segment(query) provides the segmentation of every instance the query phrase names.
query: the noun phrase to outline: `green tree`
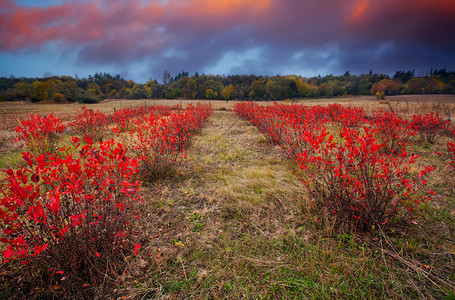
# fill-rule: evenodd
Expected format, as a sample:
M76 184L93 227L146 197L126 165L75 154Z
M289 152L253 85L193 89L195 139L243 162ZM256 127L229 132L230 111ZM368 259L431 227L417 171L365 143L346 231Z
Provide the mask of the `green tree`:
M396 71L395 75L393 76L393 80L398 81L402 82L400 83L405 83L410 80L410 79L414 77L414 70L410 70L408 71Z
M276 80L277 79L272 79L267 82L265 86L265 97L269 98L273 100L279 100L288 98L289 95L288 95L286 87L281 84L280 81Z
M369 94L372 87L372 85L368 77L364 77L360 79L358 85L358 93L362 95L367 95Z
M251 99L263 99L265 94L265 88L266 80L265 78L261 78L252 82L249 88L249 90L248 97Z
M197 96L197 85L196 80L193 79L188 77L182 77L179 81L180 85L182 86L181 88L183 95L184 98L189 99L195 99Z
M15 83L14 86L17 90L17 94L20 99L25 100L31 97L32 93L32 85L29 83L25 81L20 81L22 82Z
M165 94L165 98L168 99L175 99L181 97L181 93L182 94L180 89L170 86L166 89Z
M286 91L285 99L286 98L294 98L298 96L298 87L300 83L298 78L294 75L290 75L290 76L281 77L279 81Z
M162 96L162 87L158 82L157 80L152 80L150 77L149 80L145 83L144 88L146 95L147 98L161 98Z

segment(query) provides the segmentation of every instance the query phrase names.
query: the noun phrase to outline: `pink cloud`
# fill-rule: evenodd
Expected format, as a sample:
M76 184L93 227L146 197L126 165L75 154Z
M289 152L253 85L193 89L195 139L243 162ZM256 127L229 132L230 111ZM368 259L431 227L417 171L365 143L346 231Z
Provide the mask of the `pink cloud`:
M252 28L262 38L268 35L270 39L286 39L292 43L290 33L306 40L331 40L342 34L353 35L377 34L381 37L396 37L395 31L399 34L412 32L414 28L432 31L432 26L440 26L443 21L453 25L455 6L453 0L403 0L398 2L390 0L379 1L361 0L354 2L334 0L321 2L317 1L261 0L171 0L164 4L155 0L144 6L141 1L99 2L69 2L61 5L42 8L28 8L14 6L13 2L3 0L0 7L9 9L0 13L0 50L12 51L53 41L59 41L70 45L97 41L114 38L125 34L135 36L139 39L148 38L148 33L158 27L170 28L172 34L199 32L205 33L228 29L238 26ZM412 35L418 35L418 29Z
M144 7L139 1L107 2L100 4L96 2L83 3L72 2L56 6L41 8L33 8L17 7L12 11L1 13L0 30L0 50L12 51L31 46L38 46L43 43L54 41L61 41L71 44L89 42L124 34L136 34L140 32L145 32L150 28L161 26L172 26L173 21L183 20L191 23L186 26L199 26L213 20L222 19L226 16L235 19L232 14L251 13L259 13L267 8L272 0L255 0L247 2L238 0L193 0L179 1L173 0L164 5L154 1ZM2 5L12 8L12 2L6 2Z
M319 1L269 0L170 0L166 2L160 0L140 1L104 1L66 1L60 5L38 8L18 6L11 0L0 0L0 52L14 52L24 49L35 49L52 42L77 52L80 60L101 63L116 63L120 61L130 61L149 56L167 63L168 53L179 53L172 60L202 69L204 64L217 62L225 51L239 52L256 47L268 52L271 58L300 52L307 49L318 51L332 47L347 52L363 51L369 53L384 43L396 45L403 49L409 45L447 52L449 48L453 49L455 39L455 2L451 0L331 0Z

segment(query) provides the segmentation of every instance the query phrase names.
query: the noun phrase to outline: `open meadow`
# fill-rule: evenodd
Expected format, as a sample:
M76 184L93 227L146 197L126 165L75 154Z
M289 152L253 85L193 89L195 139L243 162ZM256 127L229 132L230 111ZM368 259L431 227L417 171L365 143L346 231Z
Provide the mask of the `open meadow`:
M0 266L0 297L13 299L70 298L172 299L189 298L269 299L286 298L455 299L455 146L454 141L455 95L405 95L378 101L373 97L333 98L282 102L264 101L256 102L193 100L108 100L95 104L34 104L22 102L0 102L0 223L2 227L0 249L4 263ZM36 118L28 123L19 121L28 119L32 113Z

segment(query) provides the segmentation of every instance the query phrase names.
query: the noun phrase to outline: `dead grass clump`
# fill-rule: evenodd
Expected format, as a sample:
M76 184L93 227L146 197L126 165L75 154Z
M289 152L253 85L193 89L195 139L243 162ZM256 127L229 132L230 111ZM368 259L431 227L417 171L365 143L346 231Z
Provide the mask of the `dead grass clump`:
M16 136L15 132L8 130L0 130L0 153L10 151L17 147L18 144L19 143L14 141L16 137Z

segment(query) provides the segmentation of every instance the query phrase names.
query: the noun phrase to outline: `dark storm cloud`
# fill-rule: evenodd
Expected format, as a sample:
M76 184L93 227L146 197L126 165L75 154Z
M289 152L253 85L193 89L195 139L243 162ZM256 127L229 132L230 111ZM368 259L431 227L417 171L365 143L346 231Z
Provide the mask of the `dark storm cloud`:
M107 1L65 1L61 4L47 7L20 7L12 1L2 0L0 4L0 51L7 53L19 52L25 49L39 49L50 42L59 45L63 51L77 52L78 64L115 65L125 68L140 63L147 69L140 71L157 77L164 69L170 72L220 70L226 73L242 73L271 74L308 71L313 72L367 72L371 69L387 72L409 68L415 69L437 67L455 68L455 3L451 0L385 0L381 1L357 0L294 1L290 0L255 0L249 1L231 0Z

